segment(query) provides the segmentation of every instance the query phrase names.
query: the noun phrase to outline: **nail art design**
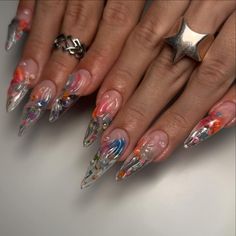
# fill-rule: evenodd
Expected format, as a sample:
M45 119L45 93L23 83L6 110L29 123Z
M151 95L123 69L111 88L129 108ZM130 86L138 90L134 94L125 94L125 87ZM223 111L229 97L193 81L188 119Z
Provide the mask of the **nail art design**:
M168 145L168 138L167 134L162 131L155 131L149 135L145 137L144 137L140 140L132 153L126 160L119 171L116 176L116 180L119 181L124 179L140 170L150 163L160 155Z
M206 117L199 122L192 131L184 143L184 147L187 148L194 146L204 141L221 130L222 129L235 118L236 107L234 103L230 102L225 102L220 105Z
M6 50L10 50L22 37L25 32L29 29L31 16L31 11L27 9L25 9L17 14L17 15L11 22L8 27L8 32L7 39L5 47Z
M63 114L77 102L83 89L85 89L88 84L90 79L90 75L87 71L83 70L81 70L77 73L71 74L69 77L62 94L57 98L56 99L53 104L52 107L49 119L50 122L54 122L59 119L59 117Z
M55 92L54 84L50 81L43 81L42 83L38 85L32 93L30 100L25 106L24 108L22 117L19 130L19 136L22 136L25 132L25 130L33 126L42 116L46 110Z
M81 188L84 188L89 186L95 182L98 179L109 169L114 165L121 156L125 149L127 145L127 135L124 130L116 129L110 134L109 138L107 138L101 146L94 158L92 159L88 168L85 176L81 184Z
M104 94L98 104L94 110L92 114L92 118L88 126L84 139L83 144L87 147L93 143L97 138L110 124L112 120L118 111L120 107L122 101L121 96L117 91L112 90L105 93Z
M28 92L32 85L32 84L36 78L37 70L37 66L35 62L30 59L20 62L15 71L8 90L7 99L7 103L6 108L8 112L9 112L15 109L19 104Z

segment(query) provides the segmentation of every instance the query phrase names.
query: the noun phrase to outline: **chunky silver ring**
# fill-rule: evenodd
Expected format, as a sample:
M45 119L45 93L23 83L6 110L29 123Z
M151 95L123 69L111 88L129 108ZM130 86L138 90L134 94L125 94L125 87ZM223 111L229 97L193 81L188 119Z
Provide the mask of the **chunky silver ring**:
M203 59L206 53L214 40L214 36L211 34L201 34L194 31L190 28L184 18L181 18L180 20L172 30L172 31L169 36L165 38L166 43L170 45L173 49L175 53L173 60L173 64L177 62L185 56L187 56L191 58L196 61L201 62Z
M60 34L55 40L53 46L56 49L62 49L63 52L66 52L70 54L71 55L75 56L76 59L82 59L85 54L86 50L86 48L85 44L81 43L79 39L77 38L73 38L71 35L67 36L63 34Z

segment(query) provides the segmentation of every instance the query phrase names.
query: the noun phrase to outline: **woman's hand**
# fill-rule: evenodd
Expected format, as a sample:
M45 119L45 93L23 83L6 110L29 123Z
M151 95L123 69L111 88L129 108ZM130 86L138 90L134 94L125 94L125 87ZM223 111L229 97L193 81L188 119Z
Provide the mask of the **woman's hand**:
M21 0L19 5L14 23L10 28L8 40L6 48L11 48L16 41L19 40L22 33L30 29L29 36L22 54L20 62L16 69L8 91L7 111L11 111L18 105L29 90L33 88L30 100L25 106L19 134L23 133L25 129L35 123L42 115L46 109L52 102L56 98L50 120L54 121L78 99L78 97L93 91L97 88L102 81L105 75L116 60L129 33L136 24L142 12L145 1L143 0L136 1L108 0L104 6L104 0L83 1L85 0L71 1L58 0L52 1L27 1ZM88 52L85 57L81 62L79 71L71 76L69 81L66 85L69 76L78 63L77 59L60 50L56 50L52 51L52 46L55 39L61 33L77 38L89 48ZM26 27L22 28L22 22L27 22Z
M156 6L164 1L154 1L144 18L146 24L140 25L144 28L136 27L129 37L120 56L102 85L97 100L97 106L85 138L85 145L91 144L95 139L98 133L105 129L113 119L112 123L102 136L100 148L94 159L90 163L87 173L82 183L82 187L88 186L98 178L118 160L126 160L116 178L120 180L134 173L151 162L164 160L171 154L178 145L182 143L196 123L203 117L218 100L225 96L204 121L197 127L186 141L185 146L191 146L213 134L235 121L235 100L233 92L235 85L227 92L235 79L235 1L191 1L188 7L183 5L184 1L173 1L172 7L169 0L166 5L171 8L161 8ZM160 52L161 40L167 33L174 22L184 14L184 18L192 30L201 33L213 33L219 32L201 64L197 64L186 56L173 66L173 52L166 44ZM156 11L155 20L149 15L151 11ZM145 72L144 79L140 81ZM133 153L126 159L131 152Z

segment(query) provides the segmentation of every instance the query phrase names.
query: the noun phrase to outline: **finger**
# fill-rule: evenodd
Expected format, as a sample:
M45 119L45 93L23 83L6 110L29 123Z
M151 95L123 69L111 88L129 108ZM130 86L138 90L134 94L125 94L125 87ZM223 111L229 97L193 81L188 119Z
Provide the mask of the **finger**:
M33 13L35 5L35 0L20 0L18 6L17 10L16 15L12 20L8 27L8 33L5 48L7 51L9 50L22 38L23 34L29 30L31 26Z
M85 57L78 66L76 74L83 74L91 82L85 83L80 88L78 95L84 95L95 91L98 86L118 56L126 38L130 31L135 25L139 18L144 4L144 0L138 1L109 0L106 5L103 14L99 27L98 32L94 41ZM60 115L64 113L72 104L68 104L69 106L62 107L59 109L58 103L63 103L62 99L57 99L52 107L52 109L50 117L50 121L54 121L58 119Z
M131 142L127 152L130 152L132 148L136 143L139 138L147 128L155 117L179 91L183 86L185 84L195 65L193 61L187 58L174 65L172 64L173 58L172 52L168 46L165 46L164 50L156 58L148 70L143 81L135 93L119 113L112 125L112 127L122 127L129 132ZM190 5L186 12L186 21L191 23L190 27L200 29L199 24L203 24L197 19L205 19L206 23L202 27L200 32L207 32L214 34L232 11L234 5L229 2L220 2L217 6L212 9L213 18L209 19L206 13L211 6L213 2L198 2ZM98 135L98 133L104 130L103 123L105 128L110 124L113 117L114 117L121 106L121 102L115 102L114 95L108 99L107 97L111 90L109 90L98 102L97 107L93 113L93 118L90 123L86 133L84 142L85 146L89 145L95 140ZM125 90L118 89L118 84L115 88L117 101L123 100L123 105L127 99L126 94L132 92L134 88L130 85L135 83L135 79L127 79L124 81L115 77L114 83L120 82L125 88ZM96 114L100 109L101 105L103 108L103 112ZM196 13L195 12L199 14L192 19L192 13ZM108 111L106 109L107 104L111 104ZM138 60L130 60L132 62ZM120 92L120 97L118 92Z
M147 67L154 58L160 51L162 46L161 41L163 37L169 30L172 25L183 13L189 2L187 1L153 1L153 2L149 9L139 23L131 33L117 61L105 79L99 91L97 99L97 107L93 113L93 116L86 132L84 140L84 145L87 146L94 142L98 135L102 131L106 128L122 105L125 104L128 98L136 87L144 73ZM104 107L102 113L96 113ZM105 108L108 107L109 111ZM111 102L115 105L110 104Z
M41 81L35 89L33 89L32 94L34 100L34 94L38 94L42 87L47 86L51 93L50 99L44 105L44 109L41 109L41 115L33 117L36 119L30 119L29 123L25 122L24 116L25 117L31 116L30 109L24 109L23 119L21 124L20 134L25 131L25 129L31 126L42 116L48 106L61 91L70 73L78 62L78 59L61 50L55 50L52 54L44 68L44 69L40 78ZM81 42L89 46L96 32L97 27L103 8L103 1L69 1L66 10L64 19L62 25L61 32L67 35L72 35L72 37L76 38L78 37ZM75 102L79 98L75 94L84 86L89 83L90 75L84 71L70 77L70 81L66 85L66 89L60 97L56 99L56 104L53 105L58 108L52 117L54 118L61 114L68 104ZM33 107L35 105L31 103L31 98L29 102ZM69 95L69 92L74 93ZM26 107L28 107L27 103Z
M235 20L236 12L234 12L226 22L207 54L199 68L195 70L185 90L178 100L163 114L147 132L141 140L133 153L125 162L117 176L118 179L123 179L139 170L154 160L159 161L166 159L183 140L192 128L205 114L213 105L218 100L224 95L232 83L235 77L235 56L234 52L235 48ZM209 129L214 133L223 125L229 122L232 117L227 115L230 110L235 112L235 104L231 103L226 103L217 111L220 113L214 113L214 120L217 115L217 122L208 123L209 128L200 127L200 134L199 138L205 138L208 134ZM145 153L148 155L141 155Z
M37 1L34 16L30 33L23 51L23 55L16 69L11 82L8 90L7 105L7 110L10 111L14 110L22 100L29 90L31 88L36 85L42 70L51 53L52 44L55 38L58 33L62 17L64 13L65 1L56 0L54 1Z

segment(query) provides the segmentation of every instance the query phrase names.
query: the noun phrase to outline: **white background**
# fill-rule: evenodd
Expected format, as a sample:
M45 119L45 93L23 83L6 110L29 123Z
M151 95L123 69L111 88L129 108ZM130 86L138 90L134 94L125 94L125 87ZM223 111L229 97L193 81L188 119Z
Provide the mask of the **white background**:
M162 164L148 167L142 172L123 183L116 183L113 178L119 166L114 168L92 188L80 191L80 183L89 162L96 150L96 145L88 149L83 148L81 144L94 101L90 98L81 100L78 108L71 111L55 124L49 124L46 117L32 130L23 138L17 138L17 130L22 106L10 115L5 112L5 94L13 71L20 56L21 46L16 47L7 54L4 49L7 26L14 14L16 7L16 1L0 1L0 236L70 236L74 235L87 236L119 236L123 235L148 236L235 236L235 221L235 158L234 133L233 129L224 131L198 147L187 150L181 148L166 162Z

